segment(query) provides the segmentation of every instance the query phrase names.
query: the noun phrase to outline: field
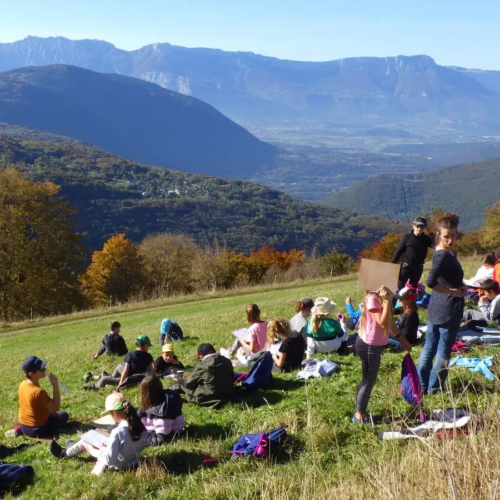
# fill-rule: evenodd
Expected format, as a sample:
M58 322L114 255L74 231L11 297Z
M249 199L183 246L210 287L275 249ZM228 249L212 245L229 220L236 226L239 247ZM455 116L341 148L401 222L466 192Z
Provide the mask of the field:
M147 449L141 466L136 473L105 473L98 478L91 475L92 463L74 459L59 463L49 454L47 442L4 438L3 433L17 422L17 387L22 378L20 367L23 358L33 354L50 361L49 367L72 391L70 395L63 394L63 408L77 424L59 438L59 443L72 438L103 408L104 397L112 388L99 394L82 391L82 375L88 370L98 373L103 370L111 371L120 360L103 357L93 362L90 357L98 346L110 319L119 319L129 347L138 334L148 334L156 345L151 349L154 357L158 352L158 325L164 316L176 319L192 339L176 344L176 353L185 364L194 366L196 346L200 341L212 341L217 348L231 343L230 331L244 325L244 306L251 301L260 305L264 317L291 317L293 300L304 297L330 296L343 311L345 295L350 294L356 304L361 298L353 276L326 281L247 290L162 303L153 303L17 325L0 329L0 364L2 368L0 429L3 444L30 443L29 447L9 457L7 461L34 465L36 480L24 490L9 493L24 498L82 498L86 499L143 498L169 499L174 498L248 498L301 499L319 498L364 499L444 498L491 499L500 496L500 427L497 421L500 404L497 384L462 369L452 369L448 392L425 399L426 409L447 406L467 407L484 416L483 425L469 434L448 442L433 440L394 442L377 440L379 430L404 427L409 421L410 409L399 394L399 385L402 354L384 353L381 372L371 400L371 412L382 417L382 424L377 428L355 426L351 422L355 401L356 386L360 379L360 364L358 358L330 355L331 359L341 363L341 371L330 378L304 382L296 380L294 375L276 375L273 388L248 397L242 390L239 398L217 411L186 404L184 410L188 430L186 436L164 447ZM283 451L267 460L230 461L232 444L244 433L268 430L287 423L290 436ZM218 458L217 466L209 469L202 466L204 458ZM138 406L138 389L126 390L130 400ZM485 350L471 353L484 356ZM418 348L413 357L418 360Z

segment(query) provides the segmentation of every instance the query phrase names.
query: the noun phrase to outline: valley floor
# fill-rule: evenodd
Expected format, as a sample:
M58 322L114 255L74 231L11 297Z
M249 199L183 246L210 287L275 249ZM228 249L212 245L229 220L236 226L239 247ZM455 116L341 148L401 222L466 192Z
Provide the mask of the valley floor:
M361 372L359 360L353 357L329 356L341 364L341 371L330 378L307 381L297 381L294 375L276 375L273 387L250 396L244 394L218 411L200 408L190 404L183 406L188 434L174 443L145 451L143 464L136 473L105 473L99 477L91 476L92 463L74 460L57 463L49 453L47 442L31 442L24 438L8 441L2 434L17 421L17 387L22 379L20 365L25 356L34 355L50 360L49 368L73 391L69 395L63 394L63 408L78 425L60 437L60 442L73 438L82 425L98 415L103 406L105 394L82 391L82 375L87 371L111 371L120 360L103 357L93 363L90 356L97 349L111 319L110 310L22 325L0 330L0 364L4 367L0 395L1 400L0 425L3 444L31 443L30 447L10 457L7 461L34 465L36 476L34 483L19 494L24 498L83 498L88 499L143 498L167 499L174 498L243 498L303 499L318 498L364 499L449 498L488 499L497 497L500 490L500 437L498 384L461 369L452 369L447 393L425 399L426 409L449 406L465 407L485 416L483 425L469 434L450 441L425 440L381 441L376 438L380 430L404 427L409 421L409 406L399 394L402 354L385 353L379 379L372 397L370 410L383 418L380 428L358 427L351 423L357 385ZM218 348L232 342L231 330L244 326L244 307L252 301L261 307L264 317L292 317L294 300L304 297L329 296L343 310L345 295L351 295L355 304L361 300L354 276L319 283L305 283L202 298L135 306L112 312L122 324L122 332L130 348L138 334L148 334L153 342L152 355L158 355L158 329L161 319L167 316L179 322L191 339L176 344L176 352L185 365L194 366L197 343L211 341ZM230 461L232 444L243 434L263 431L288 424L289 439L282 453L267 460ZM206 457L219 459L216 467L207 470L201 464ZM133 405L139 405L138 388L126 391ZM483 356L487 353L482 350L470 354ZM419 348L413 358L418 359Z

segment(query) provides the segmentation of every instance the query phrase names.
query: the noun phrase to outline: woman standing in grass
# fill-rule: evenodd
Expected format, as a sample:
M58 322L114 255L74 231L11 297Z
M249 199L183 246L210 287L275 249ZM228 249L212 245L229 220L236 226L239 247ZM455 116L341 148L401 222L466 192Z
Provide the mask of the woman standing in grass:
M406 351L411 351L411 346L406 339L402 336L394 322L392 304L392 292L386 287L382 287L376 293L366 291L360 320L359 335L355 345L356 353L360 358L362 363L362 379L358 385L356 401L356 411L351 421L361 424L370 423L371 419L367 409L370 396L377 379L383 350L388 342L389 334L392 333Z
M467 290L463 283L464 273L461 265L457 258L453 249L458 234L457 230L459 218L456 214L447 213L437 222L437 233L439 241L433 256L431 269L427 279L426 285L433 290L428 311L428 322L425 343L421 353L417 369L424 393L433 393L439 391L443 386L448 374L447 366L451 355L451 350L457 336L458 329L462 319L464 306L464 297Z

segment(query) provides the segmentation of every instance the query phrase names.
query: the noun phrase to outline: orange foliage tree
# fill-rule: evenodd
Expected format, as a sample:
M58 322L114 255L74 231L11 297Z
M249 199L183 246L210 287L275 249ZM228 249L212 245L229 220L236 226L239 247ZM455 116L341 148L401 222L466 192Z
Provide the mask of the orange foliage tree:
M364 250L360 254L360 258L370 259L385 262L390 262L404 234L399 234L389 233L380 240Z
M294 264L302 263L306 255L304 251L293 249L288 252L280 252L273 248L265 246L259 249L258 252L252 252L249 258L260 263L268 269L274 266L278 267L280 270L285 271L289 269Z
M142 263L135 244L128 240L122 232L111 237L104 245L102 251L93 251L92 262L80 279L84 293L97 307L112 303L126 302L131 296L142 288L145 278Z

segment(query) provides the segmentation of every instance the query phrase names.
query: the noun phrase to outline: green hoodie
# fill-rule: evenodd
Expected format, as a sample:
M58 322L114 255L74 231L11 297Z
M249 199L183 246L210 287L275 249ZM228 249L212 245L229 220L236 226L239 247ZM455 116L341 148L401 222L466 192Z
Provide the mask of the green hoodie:
M311 329L311 322L309 319L307 326L307 336L319 340L332 340L343 336L344 334L341 326L338 321L332 318L327 317L320 320L320 325L317 333L313 333Z

